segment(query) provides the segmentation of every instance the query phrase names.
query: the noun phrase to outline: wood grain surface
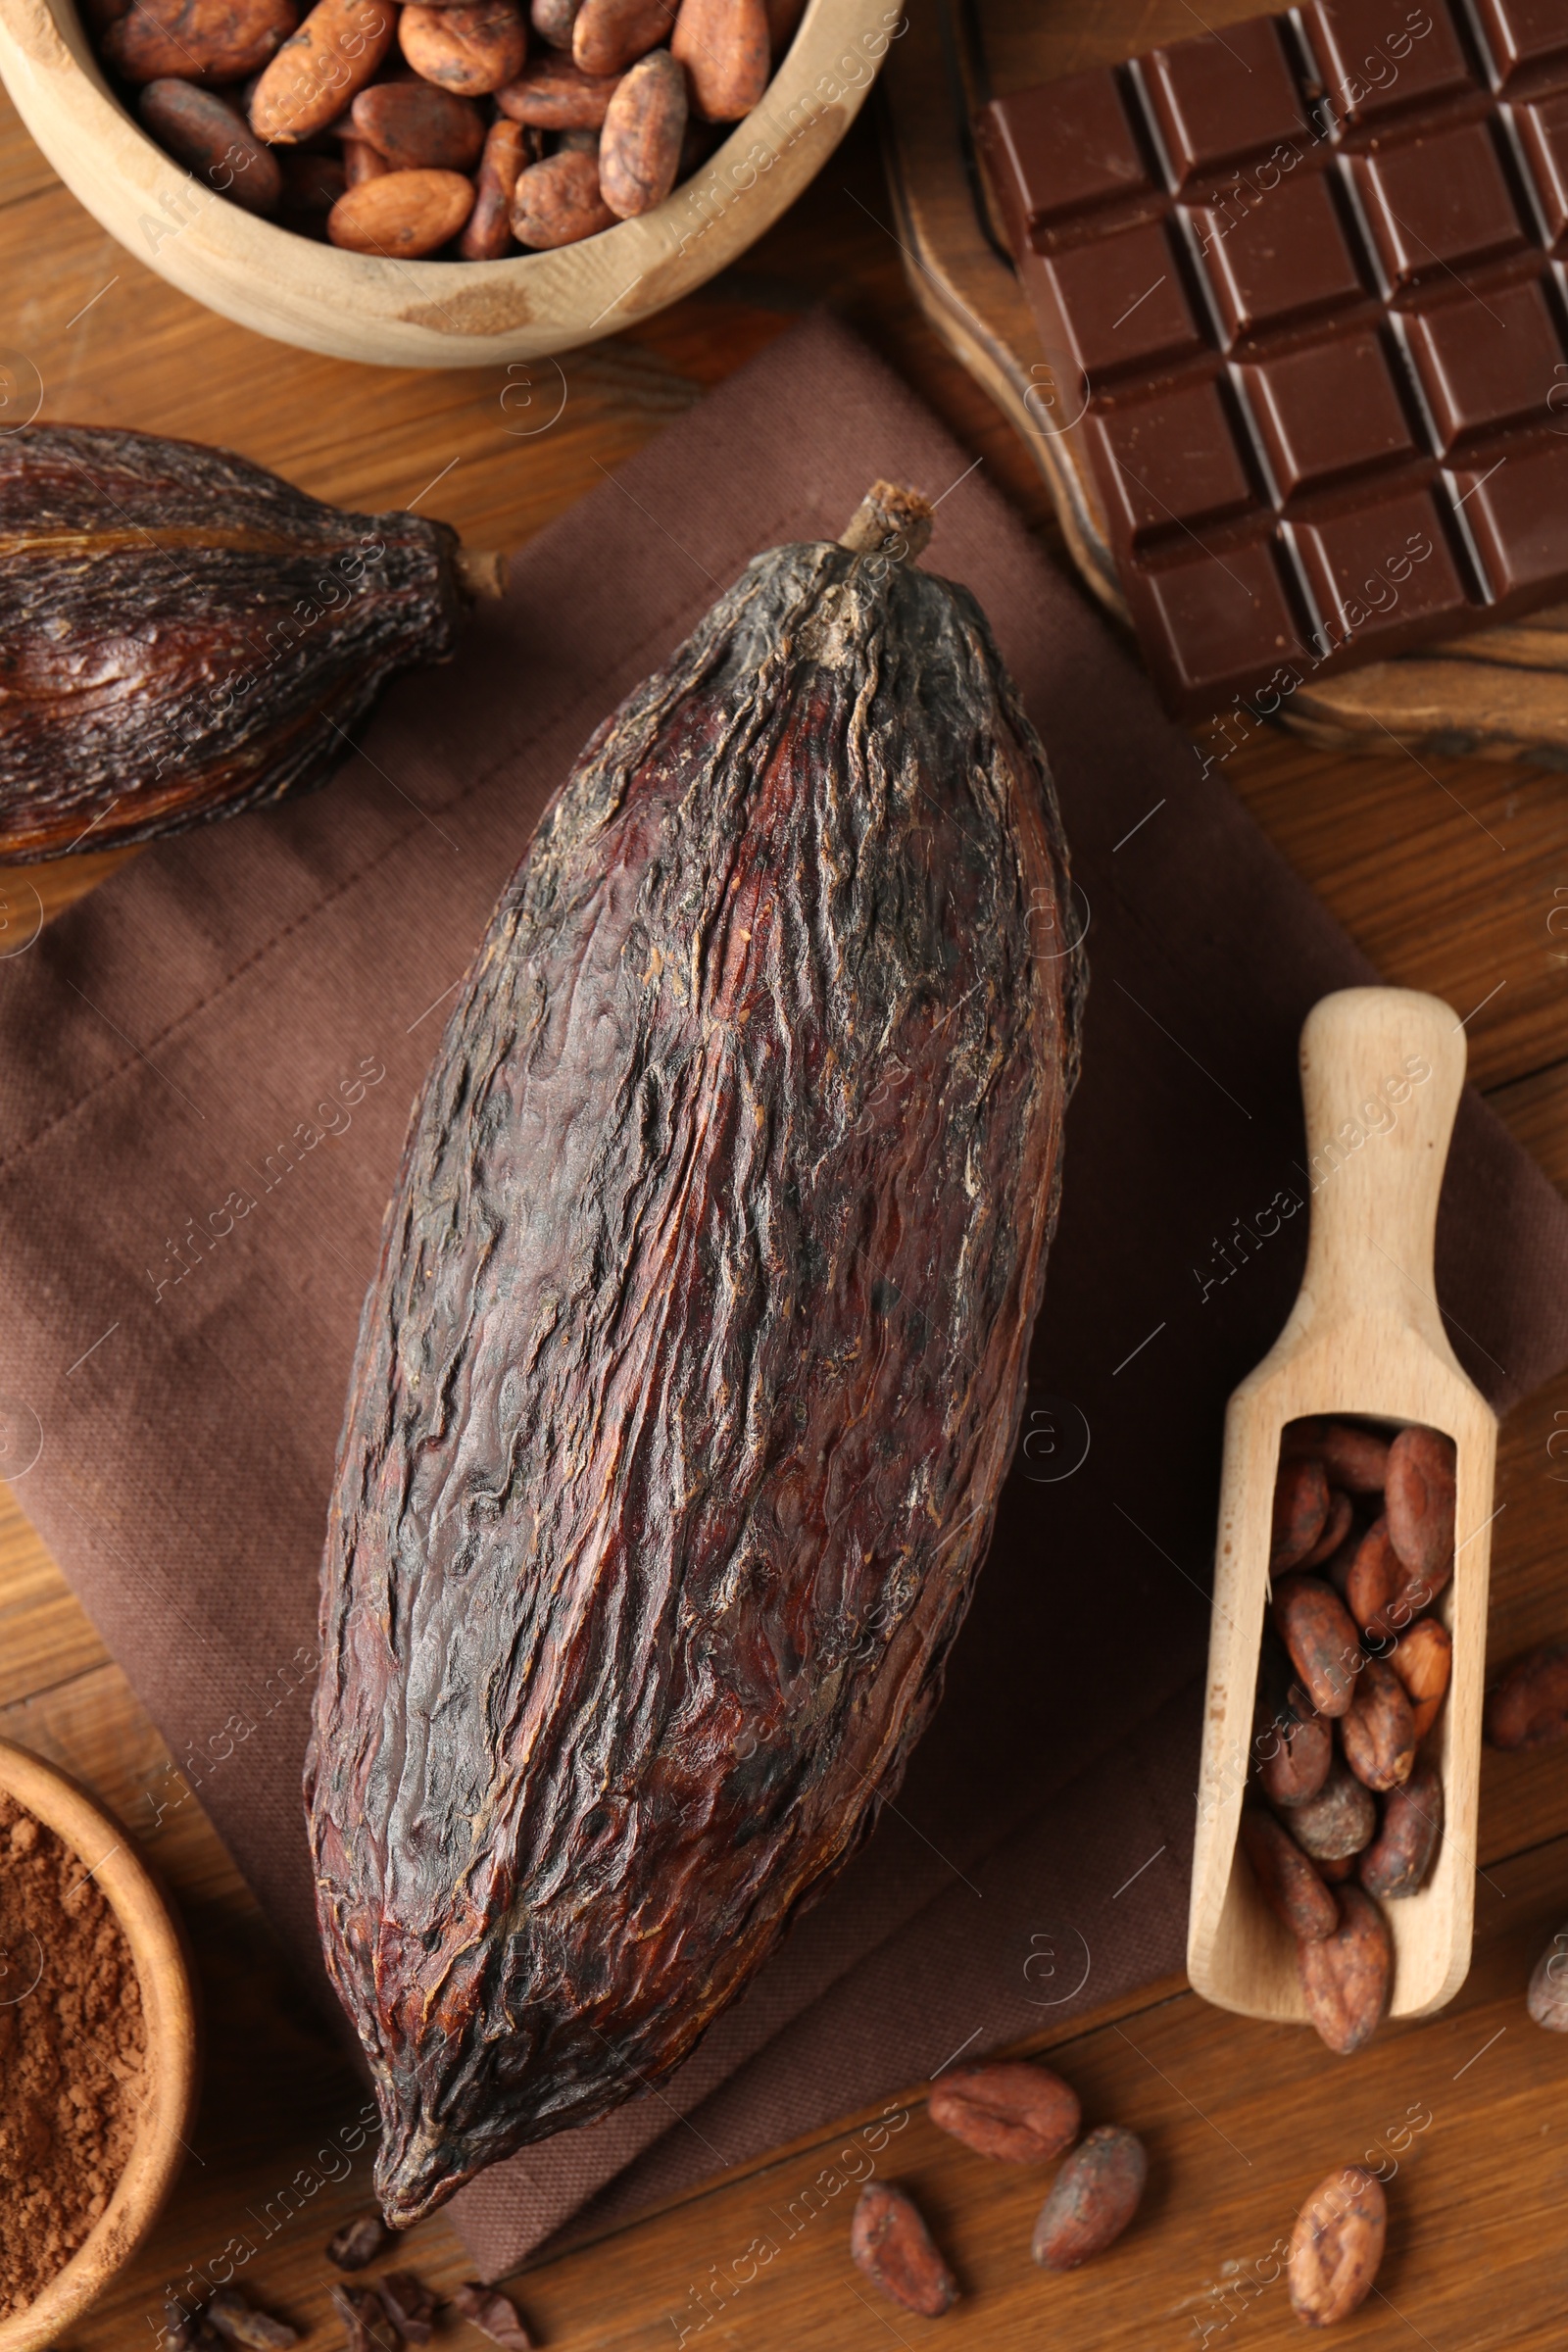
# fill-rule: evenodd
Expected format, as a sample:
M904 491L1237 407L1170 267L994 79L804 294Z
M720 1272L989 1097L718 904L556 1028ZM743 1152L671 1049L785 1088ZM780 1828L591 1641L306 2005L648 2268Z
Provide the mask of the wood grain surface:
M1116 2252L1074 2276L1049 2278L1027 2260L1028 2233L1045 2182L1027 2168L990 2167L931 2128L917 2104L881 2160L922 2196L966 2295L939 2325L879 2305L849 2263L844 2127L720 2178L661 2213L530 2267L514 2287L540 2341L563 2352L860 2352L936 2340L953 2347L1267 2347L1302 2341L1270 2264L1299 2203L1329 2168L1382 2147L1394 2223L1381 2290L1344 2333L1348 2343L1447 2352L1562 2346L1561 2214L1568 2185L1568 2044L1529 2024L1522 1993L1535 1952L1568 1914L1568 1772L1552 1751L1483 1758L1476 1965L1454 2003L1435 2020L1390 2027L1357 2061L1334 2061L1307 2034L1212 2010L1173 1981L1076 2030L1059 2053L1093 2122L1119 2119L1148 2134L1153 2165L1147 2207ZM132 263L64 192L0 105L0 250L11 368L35 370L49 419L110 422L225 442L325 497L369 507L405 504L441 476L426 505L478 544L517 544L822 298L917 385L1051 547L1061 548L1044 482L1013 428L941 345L908 291L875 142L863 121L816 185L743 264L644 328L518 376L371 370L265 343L193 305ZM0 1508L0 1732L69 1765L137 1832L181 1899L201 1966L209 2034L205 2095L182 2179L147 2251L101 2309L64 2334L60 2352L125 2352L154 2343L162 2288L244 2233L259 2249L238 2276L319 2345L338 2344L321 2249L333 2226L368 2201L368 2156L345 2153L364 2095L304 2011L263 1919L195 1801L158 1817L166 1751L17 1508ZM1568 843L1562 780L1543 770L1402 752L1349 759L1259 729L1225 752L1220 771L1390 980L1435 992L1466 1013L1471 1074L1556 1183L1568 1187ZM1568 1378L1516 1409L1501 1431L1489 1652L1495 1659L1568 1628ZM0 877L0 953L120 860L82 858ZM465 2276L461 2246L439 2216L404 2240L398 2257L443 2287ZM747 2246L763 2234L778 2250L739 2287ZM514 435L522 394L539 401L540 433Z

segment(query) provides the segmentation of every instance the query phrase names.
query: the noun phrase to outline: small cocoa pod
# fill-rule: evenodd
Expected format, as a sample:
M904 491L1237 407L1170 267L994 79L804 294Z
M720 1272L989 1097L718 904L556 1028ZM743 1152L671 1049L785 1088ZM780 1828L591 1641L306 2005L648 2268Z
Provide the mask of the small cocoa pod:
M1136 2134L1120 2127L1098 2127L1066 2157L1035 2223L1031 2250L1036 2263L1054 2272L1074 2269L1107 2247L1125 2230L1136 2213L1147 2180L1147 2154Z
M282 185L275 160L227 99L187 79L162 78L144 86L136 108L143 123L162 145L200 178L249 211L264 215L275 208Z
M477 0L471 5L416 5L412 2L402 9L397 36L404 57L427 82L469 99L492 94L520 74L526 58L527 26L514 0Z
M1253 1742L1259 1757L1259 1781L1266 1798L1277 1807L1292 1808L1317 1794L1326 1780L1334 1756L1330 1722L1315 1713L1299 1684L1292 1684L1287 1704Z
M1380 2180L1365 2167L1352 2165L1326 2177L1301 2208L1292 2234L1288 2274L1292 2306L1298 2318L1313 2328L1334 2325L1349 2316L1363 2302L1373 2283L1383 2255L1386 2235L1386 2195Z
M517 178L529 161L528 142L530 135L524 126L501 116L489 126L478 171L476 200L458 246L465 260L490 260L503 258L513 245L511 219Z
M1331 1483L1355 1494L1380 1494L1386 1479L1389 1440L1345 1422L1318 1418L1300 1420L1288 1425L1282 1436L1282 1454L1289 1456L1313 1455L1321 1461Z
M893 2184L869 2180L860 2190L852 2222L850 2254L858 2270L889 2298L923 2316L936 2318L949 2310L957 2298L958 2288L931 2236L921 2214L906 2192Z
M1311 1862L1279 1822L1259 1808L1248 1806L1241 1816L1240 1840L1264 1898L1294 1936L1310 1940L1332 1934L1338 1925L1337 1902Z
M396 170L435 169L467 172L477 162L485 143L486 130L482 116L471 100L420 81L375 83L356 94L350 118L355 131Z
M583 0L574 21L571 49L573 61L586 75L617 75L643 55L668 40L681 0Z
M356 93L371 79L393 44L395 10L390 0L319 0L262 74L250 100L250 122L258 136L271 143L297 144L346 112Z
M1298 1946L1298 1963L1308 2018L1326 2045L1339 2054L1352 2054L1368 2041L1387 2010L1392 1979L1392 1947L1388 1927L1378 1906L1359 1886L1348 1882L1337 1892L1341 1922L1332 1935Z
M1314 1861L1335 1860L1360 1852L1371 1840L1376 1831L1376 1806L1371 1791L1336 1757L1318 1793L1290 1809L1289 1828L1294 1838Z
M1540 1645L1511 1662L1487 1696L1484 1719L1486 1738L1493 1746L1506 1751L1553 1744L1568 1735L1568 1641Z
M136 0L136 4L108 26L100 45L104 60L125 80L140 85L164 78L220 82L238 81L269 63L294 31L299 19L292 0Z
M1367 1788L1381 1792L1396 1788L1409 1778L1415 1759L1414 1714L1402 1682L1388 1662L1370 1658L1362 1669L1351 1704L1340 1724L1344 1754L1352 1772Z
M1081 2121L1080 2102L1069 2084L1048 2067L1026 2061L1002 2061L956 2068L934 2085L927 2101L930 2121L982 2155L1008 2162L1046 2162L1064 2152L1077 2136Z
M1456 1455L1452 1440L1437 1431L1416 1425L1401 1430L1390 1446L1384 1491L1391 1541L1412 1579L1427 1584L1433 1596L1447 1583L1453 1563Z
M630 218L649 211L664 200L673 186L687 115L685 74L668 50L657 49L640 60L620 79L608 108L599 146L599 174L604 200L617 217Z
M1363 1628L1383 1624L1383 1612L1405 1582L1405 1572L1390 1539L1386 1516L1380 1516L1364 1534L1348 1576L1345 1598L1355 1625Z
M1531 1977L1527 1999L1529 2014L1538 2025L1551 2032L1568 2032L1568 1927L1557 1934L1538 1961Z
M1314 1577L1297 1573L1275 1587L1272 1616L1312 1706L1322 1717L1344 1716L1350 1703L1361 1653L1355 1627L1347 1609L1331 1587Z
M532 0L530 20L533 30L550 47L557 50L570 52L575 19L582 0Z
M1384 1899L1399 1899L1415 1894L1426 1880L1441 1838L1444 1819L1444 1792L1441 1778L1431 1764L1418 1765L1403 1786L1391 1790L1385 1799L1378 1835L1358 1859L1359 1882L1369 1894Z
M474 186L466 176L447 170L393 171L346 191L326 220L329 241L347 250L401 259L426 256L451 240L464 225L474 203Z
M390 168L386 159L366 140L346 137L341 141L346 187L354 187L368 179L383 175Z
M517 178L513 209L513 231L518 242L528 248L548 250L573 243L614 223L616 217L603 201L596 157L568 151L552 156L522 172Z
M329 156L284 148L276 158L282 180L282 191L278 208L280 215L300 217L320 223L328 217L347 187L346 172L341 153ZM289 224L299 226L297 218Z
M497 109L516 122L543 129L597 128L602 125L618 76L590 76L567 60L553 56L531 60L516 78L495 92Z
M772 52L765 0L682 0L669 48L689 75L694 112L709 122L740 121L760 101L770 79Z
M1440 1713L1451 1675L1452 1642L1447 1631L1436 1618L1424 1617L1416 1619L1398 1640L1388 1657L1411 1700L1416 1741L1420 1742Z
M1321 1462L1311 1457L1282 1462L1276 1479L1269 1570L1272 1576L1298 1566L1316 1544L1324 1529L1329 1509L1329 1487Z
M1316 1543L1301 1561L1301 1567L1308 1570L1318 1569L1340 1550L1350 1531L1354 1515L1351 1499L1346 1491L1330 1486L1329 1506L1323 1529Z

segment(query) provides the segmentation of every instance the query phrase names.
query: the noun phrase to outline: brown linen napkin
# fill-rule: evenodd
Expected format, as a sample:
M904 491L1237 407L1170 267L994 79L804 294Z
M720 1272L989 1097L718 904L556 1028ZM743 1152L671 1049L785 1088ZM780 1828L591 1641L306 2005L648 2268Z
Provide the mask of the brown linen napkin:
M978 593L1047 741L1060 790L1093 962L1084 1075L1068 1120L1065 1204L1034 1361L1037 1409L940 1712L876 1838L679 2075L601 2122L497 2167L451 2208L482 2270L496 2277L574 2215L622 2213L933 2071L956 2049L1004 2042L1180 1964L1223 1400L1276 1335L1299 1272L1307 1192L1294 1065L1298 1026L1314 999L1370 969L1159 711L1133 664L914 397L842 329L817 318L774 347L522 553L505 605L478 615L454 665L397 687L342 776L319 798L175 841L149 854L0 967L0 1254L10 1277L0 1425L21 1496L305 1971L322 1990L298 1793L314 1645L317 1566L354 1338L410 1108L458 979L542 807L592 729L760 547L837 532L878 474L944 495L927 563ZM1466 1099L1443 1201L1439 1279L1460 1355L1495 1402L1521 1396L1568 1357L1568 1209L1478 1099Z

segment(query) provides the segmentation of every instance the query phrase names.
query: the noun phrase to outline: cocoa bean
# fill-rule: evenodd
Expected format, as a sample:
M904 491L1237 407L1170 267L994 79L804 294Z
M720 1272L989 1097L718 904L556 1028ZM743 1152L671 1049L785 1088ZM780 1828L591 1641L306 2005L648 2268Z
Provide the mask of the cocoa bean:
M533 31L551 48L569 53L575 21L582 0L532 0L530 19Z
M1363 1628L1384 1624L1383 1612L1405 1582L1405 1571L1390 1540L1386 1516L1380 1516L1363 1536L1347 1578L1346 1604L1356 1625Z
M1101 2252L1126 2230L1136 2213L1147 2180L1147 2154L1139 2137L1122 2127L1100 2127L1094 2129L1066 2158L1035 2223L1031 2249L1035 2262L1052 2271L1072 2270Z
M472 101L417 80L405 83L376 83L357 93L350 115L355 131L396 170L432 169L466 172L476 164L485 145L486 129L481 114Z
M1025 2061L1000 2061L956 2068L934 2085L927 2103L931 2122L984 2156L1007 2162L1047 2162L1063 2152L1077 2137L1081 2120L1080 2100L1070 2086L1048 2067Z
M475 205L460 240L459 251L467 260L501 259L513 246L511 219L517 178L529 161L529 131L522 125L501 116L489 126L478 172Z
M1359 1854L1353 1853L1348 1855L1333 1857L1316 1856L1312 1864L1326 1885L1339 1885L1356 1876L1358 1871Z
M368 2213L343 2224L329 2240L325 2250L328 2259L339 2269L352 2272L366 2267L377 2257L390 2240L391 2234L379 2213Z
M273 144L297 144L346 112L357 92L370 80L391 47L395 28L393 0L319 0L261 74L250 101L250 122L258 136Z
M401 10L398 36L403 55L422 77L440 88L471 99L491 94L517 78L525 62L527 41L526 24L514 0L477 0L471 5L416 5L412 2Z
M1401 1899L1417 1892L1427 1878L1442 1833L1444 1818L1444 1784L1434 1766L1418 1764L1402 1787L1393 1788L1385 1799L1377 1838L1359 1857L1358 1877L1367 1893L1383 1899Z
M603 201L596 157L569 152L554 155L520 172L516 183L512 217L513 231L519 244L532 249L553 249L575 242L614 223L616 217Z
M1380 1494L1385 1484L1390 1441L1348 1423L1320 1418L1298 1421L1287 1426L1282 1438L1282 1454L1289 1456L1311 1455L1320 1460L1331 1483L1356 1494Z
M582 0L573 24L571 57L583 74L597 76L617 75L646 53L668 40L681 0Z
M770 79L772 52L765 0L683 0L670 42L671 52L688 73L694 113L711 122L740 121L760 101Z
M1283 1462L1276 1478L1269 1569L1272 1576L1298 1566L1316 1544L1324 1529L1329 1510L1329 1489L1323 1466L1313 1457Z
M1428 1597L1434 1596L1447 1582L1453 1563L1456 1456L1452 1439L1427 1427L1411 1426L1400 1431L1390 1446L1384 1492L1390 1537L1412 1581L1430 1587Z
M498 109L515 122L545 129L597 128L602 125L618 76L590 76L566 60L553 56L531 60L516 78L494 93Z
M1331 1723L1316 1714L1300 1685L1292 1684L1287 1705L1253 1743L1259 1758L1259 1781L1266 1798L1279 1807L1290 1808L1306 1801L1322 1788L1333 1759Z
M1329 1936L1298 1944L1298 1972L1309 2020L1327 2046L1339 2054L1351 2054L1367 2042L1386 2013L1391 1989L1393 1955L1388 1927L1379 1908L1359 1886L1348 1882L1337 1892L1341 1923Z
M1487 1696L1484 1719L1487 1740L1494 1747L1508 1751L1554 1744L1568 1735L1568 1641L1540 1645L1511 1662Z
M1411 1700L1415 1739L1419 1743L1440 1713L1451 1674L1452 1642L1447 1631L1436 1618L1424 1617L1416 1619L1398 1640L1388 1657Z
M1344 1544L1352 1525L1354 1514L1350 1495L1343 1490L1330 1486L1329 1506L1323 1529L1316 1543L1300 1562L1301 1567L1308 1570L1317 1569L1335 1555Z
M766 0L766 11L771 53L775 62L783 57L793 39L805 10L806 0Z
M298 2341L298 2331L291 2326L257 2308L243 2291L230 2285L215 2291L206 2304L204 2317L220 2342L241 2346L248 2352L285 2352Z
M354 187L366 180L383 175L390 169L386 159L366 140L345 137L342 142L342 151L346 187Z
M1352 1772L1370 1788L1381 1792L1396 1788L1409 1778L1415 1759L1414 1714L1402 1682L1386 1660L1369 1659L1363 1668L1350 1706L1339 1724L1344 1753Z
M162 78L145 85L136 108L143 124L171 154L213 187L253 213L264 215L275 208L282 184L275 160L227 98L185 79Z
M437 2296L414 2272L395 2271L382 2275L375 2283L385 2314L402 2342L420 2344L429 2342L433 2333L433 2316L437 2307Z
M428 255L451 240L465 224L474 203L474 184L464 175L446 170L393 171L347 190L328 215L327 233L331 242L347 250L403 259Z
M658 49L643 58L622 76L609 104L599 145L599 175L604 200L619 218L630 218L649 211L663 200L673 188L687 115L686 79L669 50Z
M497 2289L467 2281L457 2288L451 2299L461 2317L507 2352L532 2352L533 2340L515 2305L509 2296Z
M957 2284L939 2252L913 2200L896 2184L868 2180L860 2190L852 2222L851 2256L858 2270L889 2298L923 2316L936 2318L948 2311L958 2297Z
M292 0L137 0L137 4L108 25L100 44L103 57L116 74L131 83L144 84L167 77L210 83L237 81L268 64L294 31L299 19Z
M1315 1712L1326 1717L1342 1717L1350 1705L1356 1672L1362 1656L1354 1623L1333 1589L1315 1577L1296 1573L1275 1587L1272 1616Z
M572 152L588 154L597 159L600 149L600 133L590 128L580 127L564 130L553 134L533 133L535 137L542 139L548 136L553 140L553 152Z
M1343 1541L1338 1547L1316 1565L1314 1572L1335 1591L1348 1605L1350 1573L1361 1544L1368 1531L1365 1523L1352 1511L1350 1522Z
M345 166L341 154L329 156L284 148L275 159L281 174L282 188L278 209L281 216L293 216L289 224L297 227L302 220L323 222L344 193L347 185Z
M1338 1924L1337 1901L1309 1860L1281 1824L1259 1808L1248 1806L1241 1816L1240 1840L1263 1897L1295 1936L1313 1940L1333 1933Z
M1381 2181L1365 2167L1353 2165L1326 2177L1301 2208L1293 2230L1288 2270L1292 2307L1298 2319L1315 2328L1338 2324L1358 2308L1372 2287L1383 2254L1386 2235L1386 2195Z
M1568 1929L1559 1931L1538 1961L1530 1979L1527 1999L1528 2012L1533 2021L1550 2032L1568 2033Z
M1360 1852L1371 1840L1376 1831L1377 1813L1372 1793L1338 1757L1334 1759L1319 1792L1290 1809L1288 1828L1298 1843L1314 1861L1334 1860Z
M384 2352L381 2338L385 2331L385 2323L378 2297L370 2287L352 2286L337 2282L330 2287L330 2300L344 2328L346 2352Z

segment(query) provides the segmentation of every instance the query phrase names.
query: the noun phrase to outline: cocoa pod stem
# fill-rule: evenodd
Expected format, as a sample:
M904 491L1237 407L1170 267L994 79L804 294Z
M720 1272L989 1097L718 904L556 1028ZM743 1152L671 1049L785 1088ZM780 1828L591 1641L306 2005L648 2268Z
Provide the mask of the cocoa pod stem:
M933 508L917 491L879 480L870 487L838 543L854 554L886 553L913 563L928 545L933 529Z

